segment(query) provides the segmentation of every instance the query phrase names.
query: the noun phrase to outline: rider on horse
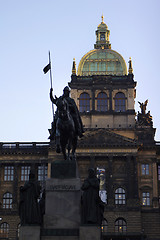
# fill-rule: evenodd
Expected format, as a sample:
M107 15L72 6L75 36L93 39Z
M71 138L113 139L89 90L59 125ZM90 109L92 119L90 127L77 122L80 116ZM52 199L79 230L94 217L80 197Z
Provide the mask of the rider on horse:
M66 86L63 90L63 95L59 98L62 98L66 100L68 104L69 108L69 111L73 119L75 125L76 135L80 137L80 138L82 137L84 132L82 122L78 109L74 100L75 99L70 98L70 91L68 86ZM52 130L51 134L49 138L52 140L53 140L56 132L56 124L58 116L56 111L54 118L54 120L52 126ZM58 97L57 99L56 95L54 99L52 94L53 90L51 87L50 92L50 98L53 103L56 104Z

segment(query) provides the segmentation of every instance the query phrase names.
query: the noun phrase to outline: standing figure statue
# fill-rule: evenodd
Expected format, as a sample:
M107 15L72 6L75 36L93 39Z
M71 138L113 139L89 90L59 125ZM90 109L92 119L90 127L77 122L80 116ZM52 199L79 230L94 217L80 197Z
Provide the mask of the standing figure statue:
M56 151L58 154L62 150L63 156L64 154L64 159L70 159L70 151L72 148L72 155L73 159L75 156L75 152L77 145L77 140L78 136L81 137L83 136L83 132L84 132L80 115L74 99L70 98L69 93L70 95L70 91L68 87L65 87L63 91L63 95L57 99L56 95L54 99L53 94L52 95L53 90L51 87L50 92L50 98L53 103L57 106L57 110L55 114L54 120L50 137L49 137L52 141L55 137L56 143ZM66 147L68 144L68 157L66 154Z
M41 221L40 215L40 211L38 201L39 195L40 197L40 192L41 188L38 181L35 178L35 174L31 172L30 171L29 177L29 181L28 181L24 184L25 185L20 187L20 197L19 210L19 214L21 222L21 225L28 225L37 224L39 225Z
M99 196L99 184L100 186L99 179L96 177L94 169L90 168L88 171L89 174L87 179L85 179L83 184L81 188L83 190L82 201L82 224L92 224L101 225L103 219L104 205Z

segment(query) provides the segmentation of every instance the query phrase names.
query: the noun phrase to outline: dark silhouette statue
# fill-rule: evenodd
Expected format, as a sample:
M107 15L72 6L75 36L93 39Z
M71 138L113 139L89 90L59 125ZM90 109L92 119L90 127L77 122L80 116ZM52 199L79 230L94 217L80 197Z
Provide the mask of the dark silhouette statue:
M85 179L83 184L81 188L83 190L82 201L82 224L92 224L101 225L103 219L104 205L99 196L99 179L96 177L94 169L90 168L88 171L89 175L88 174L88 178Z
M43 217L45 213L45 197L46 195L45 190L44 188L42 195L42 196L39 202L40 214L41 220L41 224L43 224Z
M146 107L148 103L148 100L147 100L143 103L142 103L138 101L138 102L140 105L141 110L141 114L145 114L146 112Z
M151 117L150 112L151 111L146 112L146 108L148 103L148 100L147 100L143 103L142 103L138 101L139 105L140 103L141 113L138 111L137 120L137 125L140 126L148 126L153 127L152 115Z
M40 215L40 211L38 201L39 195L40 197L40 192L41 188L38 181L35 178L35 174L31 172L30 171L29 177L29 181L28 181L24 184L25 185L20 187L20 197L19 210L19 214L21 222L21 225L30 225L34 224L39 225L41 221Z
M79 113L78 109L75 102L72 98L69 97L70 92L68 87L65 87L63 91L63 95L58 98L57 97L53 98L52 92L53 90L51 87L50 94L50 98L53 103L57 106L57 109L52 126L51 134L49 138L52 140L55 139L56 141L56 150L58 154L62 151L65 160L70 158L70 151L72 148L72 158L75 158L75 152L77 145L77 140L78 136L81 137L83 136L83 128L81 119ZM68 155L67 157L66 150L66 146L68 149Z

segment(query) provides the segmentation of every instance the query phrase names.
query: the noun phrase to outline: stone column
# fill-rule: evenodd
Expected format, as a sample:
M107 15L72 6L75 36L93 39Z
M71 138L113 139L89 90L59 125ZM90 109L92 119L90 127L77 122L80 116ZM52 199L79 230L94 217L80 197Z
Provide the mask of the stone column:
M131 156L127 156L127 164L126 168L127 174L127 182L128 182L127 186L128 198L133 198L133 185L132 184L133 180L132 182L133 174L131 171Z
M95 91L96 90L92 89L92 111L95 111Z
M158 181L157 170L157 166L156 159L153 160L153 166L152 164L153 168L153 206L154 208L158 208L159 207L158 204Z
M112 189L113 183L113 178L112 180L113 174L113 165L112 167L113 163L113 156L109 156L108 164L108 168L107 183L108 189L107 193L108 199L108 204L111 200L112 203L114 197L113 192L113 187Z
M133 188L134 192L134 196L133 197L138 199L139 194L138 193L138 180L137 165L137 160L135 156L133 157L134 165L134 184Z
M112 111L113 110L112 107L112 90L110 88L109 93L109 110Z

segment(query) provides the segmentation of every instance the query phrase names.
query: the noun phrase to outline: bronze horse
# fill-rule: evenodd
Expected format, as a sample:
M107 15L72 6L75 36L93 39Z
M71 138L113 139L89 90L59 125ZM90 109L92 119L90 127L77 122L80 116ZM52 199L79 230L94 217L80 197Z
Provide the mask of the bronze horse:
M75 152L77 145L77 136L75 126L75 124L69 110L69 106L68 103L65 98L61 97L60 97L56 99L57 112L58 118L56 122L56 152L59 153L62 151L63 155L65 160L74 160L75 158ZM70 157L70 152L72 149L72 157ZM66 154L66 147L68 150L68 154Z

